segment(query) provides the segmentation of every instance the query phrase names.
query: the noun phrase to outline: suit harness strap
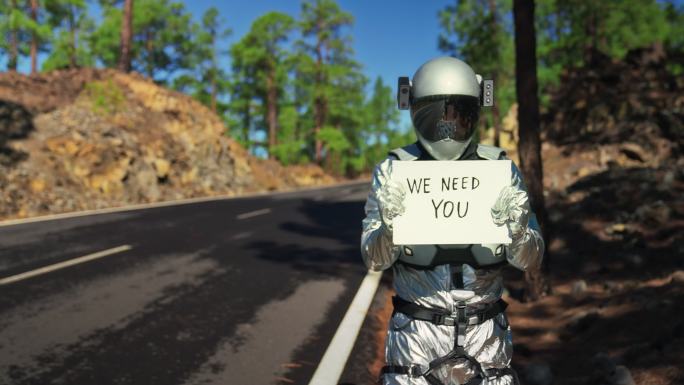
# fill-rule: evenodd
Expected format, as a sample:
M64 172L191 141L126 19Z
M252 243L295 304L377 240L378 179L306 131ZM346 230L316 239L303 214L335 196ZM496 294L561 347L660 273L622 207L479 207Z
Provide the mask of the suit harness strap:
M495 317L506 310L507 304L503 299L487 305L484 309L468 310L464 301L457 301L455 312L451 314L447 309L425 307L406 300L398 296L394 296L392 300L394 311L402 313L414 319L430 322L436 325L454 326L456 330L455 345L451 352L430 362L428 370L423 371L419 365L387 365L381 370L381 375L390 374L408 375L412 377L422 377L431 385L443 385L441 381L436 377L434 372L445 363L457 360L466 360L475 368L476 374L465 385L479 385L486 379L512 374L515 384L519 384L516 373L511 367L485 369L476 359L464 350L466 326L477 325Z

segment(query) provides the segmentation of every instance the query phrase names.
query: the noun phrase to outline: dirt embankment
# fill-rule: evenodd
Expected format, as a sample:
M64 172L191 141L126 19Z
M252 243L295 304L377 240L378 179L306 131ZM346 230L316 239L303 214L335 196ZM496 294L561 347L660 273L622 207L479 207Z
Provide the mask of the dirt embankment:
M553 236L548 248L553 294L535 303L521 303L513 298L510 312L515 338L515 364L531 384L548 367L556 385L603 384L675 385L684 383L684 301L684 125L684 78L667 72L667 54L656 47L631 52L620 62L599 57L595 66L567 73L553 99L552 108L547 112L543 126L545 141L543 154L547 205L553 224ZM520 276L511 274L510 290L513 295L523 286Z
M113 70L83 69L53 72L30 77L14 73L0 73L0 219L6 219L149 202L218 195L236 195L248 192L275 190L334 183L334 179L315 166L282 167L278 162L258 159L250 155L236 142L225 135L226 127L217 115L190 97L161 87L137 74L126 74Z

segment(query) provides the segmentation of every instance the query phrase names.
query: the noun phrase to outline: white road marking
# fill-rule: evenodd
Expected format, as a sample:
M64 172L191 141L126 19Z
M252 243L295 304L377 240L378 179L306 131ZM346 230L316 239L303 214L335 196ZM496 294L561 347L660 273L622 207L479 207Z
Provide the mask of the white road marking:
M325 316L329 309L344 292L346 282L342 279L314 280L304 282L286 298L271 301L261 306L254 316L245 322L237 325L232 336L221 341L213 355L206 360L195 373L185 380L184 385L270 384L283 383L276 378L283 378L289 370L287 363L291 363L295 352L306 342L312 330L316 329L325 322Z
M12 219L0 221L0 227L29 223L86 216L90 215L139 210L152 208L172 206L214 201L229 200L266 196L282 196L303 193L320 190L335 189L347 185L352 185L369 182L365 181L355 180L331 185L291 189L276 192L268 191L229 196L225 195L206 197L190 198L150 203L137 204L99 209L94 209L56 214L51 214L28 218Z
M89 351L92 347L104 342L109 332L119 331L155 315L159 305L171 303L186 294L181 290L199 288L206 282L231 270L215 260L203 257L210 252L210 248L200 248L187 253L166 253L143 259L136 263L69 285L62 290L50 292L28 301L21 301L9 311L0 312L0 385L15 384L9 374L17 367L30 372L32 377L38 378L48 374L51 369L69 364L68 360L73 352ZM0 297L2 292L12 286L0 286ZM50 357L49 361L41 361L39 357Z
M264 208L266 209L262 209L240 214L235 217L239 220L240 220L249 218L261 215L267 214L271 212L271 208Z
M123 245L117 247L89 254L84 256L61 262L26 272L0 279L0 286L8 284L43 274L82 263L129 250L133 247L129 245Z
M243 239L249 237L254 233L250 232L240 232L242 233L238 233L232 236L231 239L236 240Z
M353 347L363 322L379 284L383 272L378 272L368 271L362 283L345 315L340 324L317 369L308 385L333 385L337 384Z

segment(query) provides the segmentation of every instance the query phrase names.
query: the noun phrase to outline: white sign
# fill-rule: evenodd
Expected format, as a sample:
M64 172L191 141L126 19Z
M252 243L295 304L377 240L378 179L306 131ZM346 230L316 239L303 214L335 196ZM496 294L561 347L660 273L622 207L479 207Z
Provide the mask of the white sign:
M393 242L398 245L437 244L481 244L502 243L507 244L511 242L506 226L498 226L494 224L491 215L491 209L503 188L511 184L511 160L488 161L478 160L464 161L393 161L392 179L403 185L406 193L404 203L405 213L393 220Z

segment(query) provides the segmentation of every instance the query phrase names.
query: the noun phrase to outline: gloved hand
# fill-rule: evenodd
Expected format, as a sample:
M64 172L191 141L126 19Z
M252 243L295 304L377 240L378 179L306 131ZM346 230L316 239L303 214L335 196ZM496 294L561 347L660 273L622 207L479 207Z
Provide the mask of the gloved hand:
M377 195L378 203L381 219L386 229L392 232L393 230L393 219L398 216L404 214L405 207L403 203L406 193L403 185L393 180L388 179L378 192Z
M507 186L502 189L498 198L491 210L492 219L496 225L501 226L506 224L513 240L519 239L524 233L528 224L530 213L530 208L528 194L524 191L512 186Z

